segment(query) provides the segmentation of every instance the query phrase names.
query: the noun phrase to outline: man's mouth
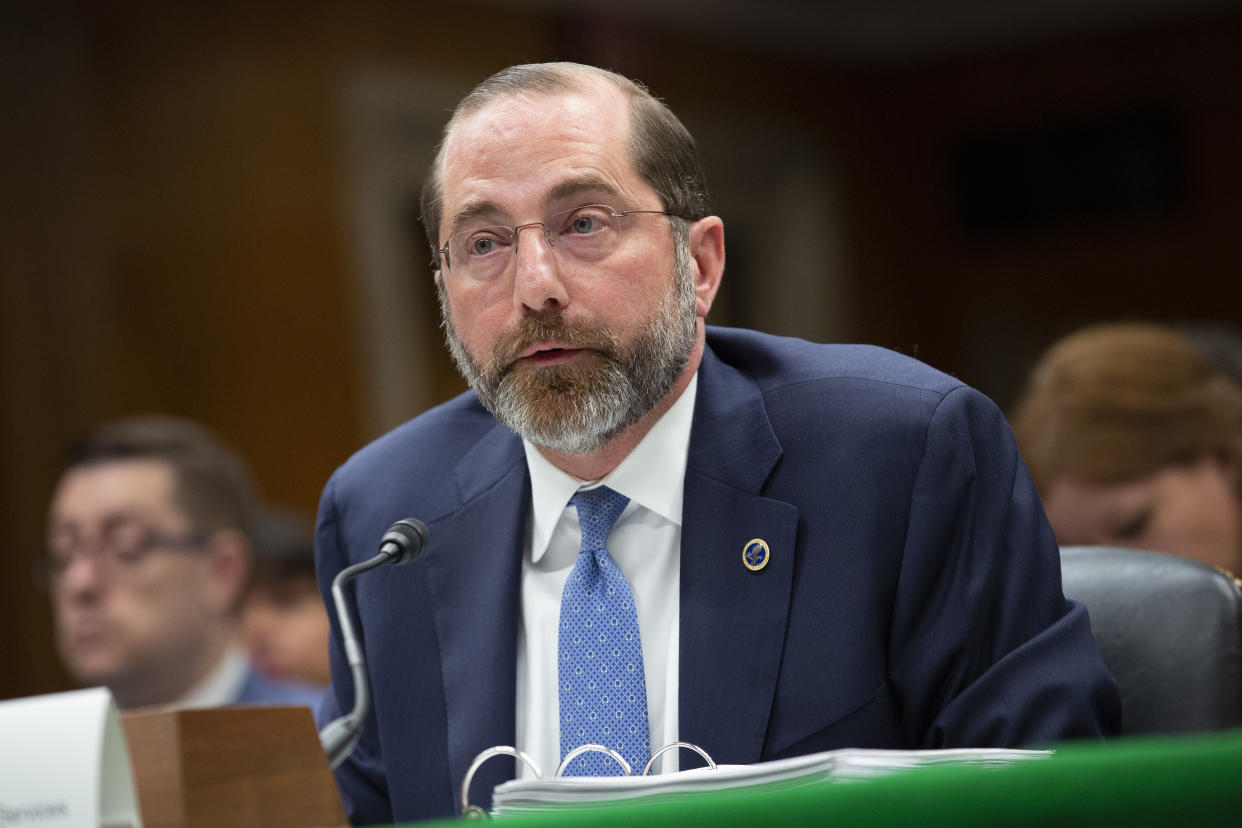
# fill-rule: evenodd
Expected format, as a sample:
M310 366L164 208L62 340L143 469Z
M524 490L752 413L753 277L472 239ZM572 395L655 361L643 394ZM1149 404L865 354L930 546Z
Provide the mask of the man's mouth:
M109 635L108 626L99 620L76 621L68 625L66 630L68 639L76 646L91 646L107 639Z
M556 342L547 343L538 343L529 347L514 361L514 365L529 365L538 367L559 364L571 360L585 349L569 346Z

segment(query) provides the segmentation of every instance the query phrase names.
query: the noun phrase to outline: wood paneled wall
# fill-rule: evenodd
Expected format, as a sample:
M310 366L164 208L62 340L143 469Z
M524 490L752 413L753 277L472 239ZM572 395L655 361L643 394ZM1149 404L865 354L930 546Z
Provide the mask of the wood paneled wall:
M1005 403L1032 357L1055 335L1092 318L1115 316L1242 318L1242 165L1236 58L1242 22L1237 14L916 63L867 65L662 31L619 14L551 17L510 4L487 7L487 26L468 4L325 0L309 3L44 3L13 11L0 34L0 168L5 172L0 217L0 516L6 531L0 594L7 634L0 639L0 699L69 687L52 649L46 599L28 578L63 443L99 419L155 410L196 417L219 430L250 458L269 498L309 513L330 470L371 437L354 287L359 265L348 213L343 84L362 67L466 88L501 66L526 60L575 59L610 65L647 81L701 136L720 212L729 223L729 268L715 321L892 346L958 374ZM964 233L954 208L949 158L962 137L979 131L1036 125L1082 111L1153 99L1171 103L1190 136L1190 197L1179 215L1093 227L1067 227L983 242ZM785 199L803 199L832 225L828 237L807 239ZM445 357L430 376L409 378L449 393L457 384Z

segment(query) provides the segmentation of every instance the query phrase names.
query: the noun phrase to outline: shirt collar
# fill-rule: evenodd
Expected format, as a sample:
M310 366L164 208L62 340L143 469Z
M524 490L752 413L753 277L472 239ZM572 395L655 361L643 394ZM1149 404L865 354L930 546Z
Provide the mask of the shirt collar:
M224 706L233 703L239 694L246 677L248 663L245 655L239 647L231 645L219 663L201 681L174 703L177 708L196 708Z
M676 525L681 525L685 473L697 386L697 371L685 390L624 460L600 482ZM581 480L559 469L546 459L531 442L523 440L532 489L532 511L528 534L532 560L537 563L547 550L552 533L572 495L591 482Z

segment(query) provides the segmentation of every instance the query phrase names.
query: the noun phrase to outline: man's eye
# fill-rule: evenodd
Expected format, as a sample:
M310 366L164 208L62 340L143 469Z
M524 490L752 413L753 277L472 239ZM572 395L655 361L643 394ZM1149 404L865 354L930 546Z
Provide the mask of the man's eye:
M611 228L611 216L603 209L596 207L584 207L570 213L568 219L567 226L563 233L569 235L585 235L596 234Z
M107 528L104 538L104 544L117 560L126 561L136 560L144 554L149 543L151 532L144 526L135 522L126 521L113 524Z
M74 556L74 550L73 546L62 541L61 543L54 543L49 546L46 555L46 563L49 570L54 573L59 573L67 569Z
M143 558L146 552L148 546L145 542L141 543L135 542L122 545L115 545L110 548L113 558L117 561L123 563L135 563Z
M1144 510L1127 521L1117 528L1114 533L1115 537L1119 539L1133 539L1142 536L1147 529L1150 522L1151 514L1151 510Z
M497 246L496 240L491 237L477 237L471 241L469 249L472 255L486 255L493 252Z

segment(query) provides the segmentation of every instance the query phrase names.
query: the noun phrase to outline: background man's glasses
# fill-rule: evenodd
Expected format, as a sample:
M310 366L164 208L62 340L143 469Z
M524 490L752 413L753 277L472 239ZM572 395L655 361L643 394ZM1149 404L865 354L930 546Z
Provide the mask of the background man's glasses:
M437 252L445 268L453 277L478 281L486 281L496 278L506 270L518 247L521 230L540 227L549 246L561 254L577 261L592 262L601 260L613 252L624 228L624 221L628 216L643 214L673 216L673 214L657 210L630 210L619 213L607 205L586 205L553 214L543 222L534 222L517 226L490 226L466 228L454 232Z
M79 556L90 558L102 577L109 580L122 579L133 574L144 560L159 551L194 551L205 546L210 537L209 533L196 532L182 533L168 533L130 522L107 524L94 543L87 543L79 536L69 534L52 540L47 550L35 560L36 578L44 585L51 586L57 584Z

